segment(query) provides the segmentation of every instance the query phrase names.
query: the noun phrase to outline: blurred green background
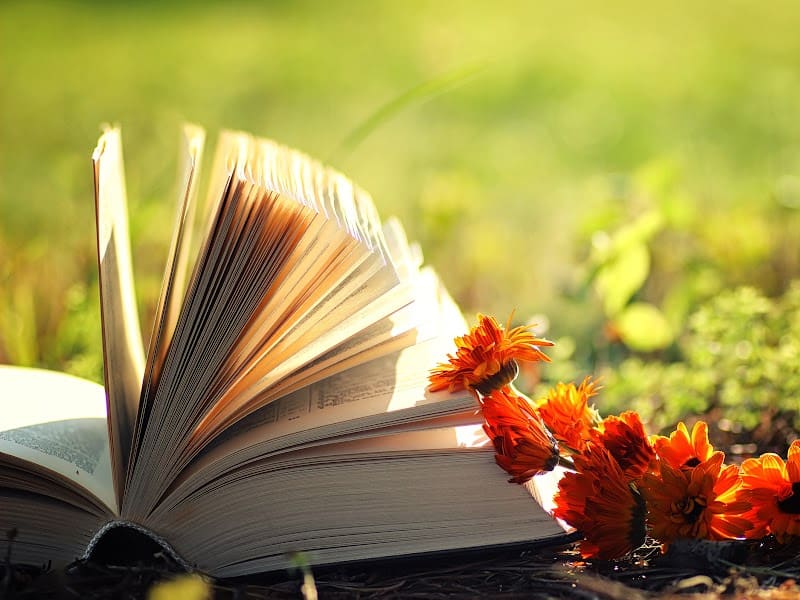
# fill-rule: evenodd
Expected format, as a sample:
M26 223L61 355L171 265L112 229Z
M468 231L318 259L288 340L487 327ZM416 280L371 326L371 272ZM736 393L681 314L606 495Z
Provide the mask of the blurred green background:
M786 293L800 269L800 6L790 0L767 2L496 2L283 2L171 3L5 2L0 5L0 362L47 366L99 380L101 371L90 154L103 121L116 122L123 128L136 276L142 314L149 314L157 294L171 220L179 124L187 120L205 125L213 140L219 128L239 128L295 146L338 167L371 192L382 215L398 215L468 315L479 311L546 323L548 336L558 341L552 366L528 376L527 385L604 373L610 407L641 406L656 428L683 415L746 402L749 415L794 414L800 388L800 330L797 291ZM712 360L732 329L703 319L727 293L729 315L744 336L753 335L752 319L764 319L766 334L756 339L732 340L727 362ZM687 393L687 373L698 374L697 359L710 372ZM766 399L756 400L750 390L765 388L764 369L775 371Z

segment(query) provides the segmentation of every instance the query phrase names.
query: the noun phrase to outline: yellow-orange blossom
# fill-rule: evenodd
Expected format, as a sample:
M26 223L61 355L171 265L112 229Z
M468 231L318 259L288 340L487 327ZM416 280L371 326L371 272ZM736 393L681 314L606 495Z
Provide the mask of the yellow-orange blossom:
M589 405L588 400L597 394L599 387L596 381L592 381L590 377L586 377L577 387L574 383L559 383L551 389L546 397L537 402L536 410L556 439L572 451L581 452L590 438L592 429L600 423L600 417L594 407Z
M752 521L755 537L771 532L779 542L787 542L794 538L800 538L800 440L795 440L790 446L786 463L781 457L769 452L757 458L748 459L742 464L741 475L743 484L738 497L750 504L752 508L745 516Z
M559 452L557 442L545 427L540 417L536 414L527 398L518 395L507 385L490 393L481 400L484 422L484 430L494 446L496 453L495 458L497 463L512 476L510 482L524 483L539 473L552 470L559 461Z
M455 339L457 350L455 354L448 355L448 362L442 363L432 370L429 378L431 391L448 390L452 392L466 389L475 390L483 394L487 394L508 384L516 377L519 368L516 361L550 361L538 346L553 346L552 342L538 338L531 332L528 326L521 326L510 329L510 319L505 328L501 327L494 318L478 314L478 324L465 335Z

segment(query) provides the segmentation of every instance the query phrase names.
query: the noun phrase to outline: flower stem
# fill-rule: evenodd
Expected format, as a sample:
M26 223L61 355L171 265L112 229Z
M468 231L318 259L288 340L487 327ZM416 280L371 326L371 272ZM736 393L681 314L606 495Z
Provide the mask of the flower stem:
M576 468L575 464L571 458L563 455L559 455L558 460L557 466L560 466L571 471L576 472Z

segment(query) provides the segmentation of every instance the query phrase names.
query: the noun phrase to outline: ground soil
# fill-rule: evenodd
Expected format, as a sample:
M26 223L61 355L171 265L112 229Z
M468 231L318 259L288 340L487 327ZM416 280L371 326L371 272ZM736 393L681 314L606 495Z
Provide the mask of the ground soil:
M245 599L268 598L317 598L401 599L504 598L546 599L561 598L628 600L645 600L653 598L730 598L780 600L800 598L800 543L782 546L770 538L760 542L692 543L678 544L664 555L656 545L647 546L624 560L610 562L582 561L574 542L548 548L520 548L341 566L327 569L305 569L313 579L313 586L300 569L293 573L284 572L244 579L210 582L215 598ZM0 597L17 600L42 598L97 599L113 598L128 599L146 598L148 589L156 582L180 575L180 569L163 556L154 555L150 561L116 565L80 560L62 571L32 570L5 564Z

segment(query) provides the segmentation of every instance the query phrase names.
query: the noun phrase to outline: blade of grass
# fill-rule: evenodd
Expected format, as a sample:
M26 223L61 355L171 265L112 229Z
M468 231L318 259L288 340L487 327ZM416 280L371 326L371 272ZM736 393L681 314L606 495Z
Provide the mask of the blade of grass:
M445 73L437 77L420 83L381 106L348 134L339 145L329 156L326 162L330 164L343 159L381 125L406 108L415 103L422 103L430 100L462 84L476 76L486 68L487 64L483 63L468 65Z

